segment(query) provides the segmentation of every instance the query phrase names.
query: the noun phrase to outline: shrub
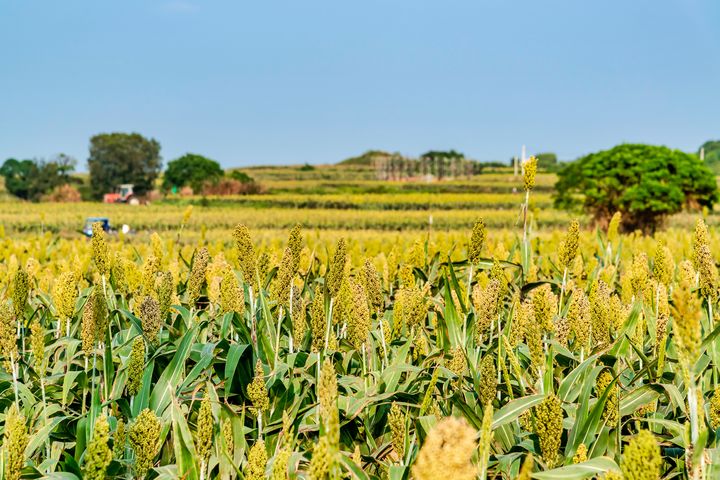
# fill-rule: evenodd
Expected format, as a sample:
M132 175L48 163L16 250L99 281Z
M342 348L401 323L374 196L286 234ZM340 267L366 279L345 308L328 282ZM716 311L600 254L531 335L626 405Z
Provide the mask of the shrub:
M605 225L616 211L621 211L624 229L640 229L647 232L655 230L667 216L686 208L711 207L718 198L716 182L712 173L696 156L665 147L636 144L623 144L608 150L590 154L566 165L558 174L556 205L562 208L570 208L579 204L601 225Z
M65 184L54 188L50 193L41 197L41 201L48 202L53 202L68 203L79 202L82 200L80 191L74 186L69 184Z

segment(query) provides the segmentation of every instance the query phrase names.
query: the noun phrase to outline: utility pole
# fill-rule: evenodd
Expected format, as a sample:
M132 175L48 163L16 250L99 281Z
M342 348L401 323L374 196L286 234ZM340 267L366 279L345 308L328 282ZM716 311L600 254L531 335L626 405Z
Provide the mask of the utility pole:
M700 152L700 160L704 162L705 153L704 148L705 147L701 147Z

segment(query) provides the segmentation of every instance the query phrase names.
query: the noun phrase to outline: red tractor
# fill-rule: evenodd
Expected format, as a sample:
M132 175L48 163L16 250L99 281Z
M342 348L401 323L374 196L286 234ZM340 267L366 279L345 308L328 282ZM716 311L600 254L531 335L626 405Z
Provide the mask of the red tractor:
M134 195L134 184L123 184L119 185L113 193L108 193L104 194L103 201L105 203L133 203L133 200L137 201Z

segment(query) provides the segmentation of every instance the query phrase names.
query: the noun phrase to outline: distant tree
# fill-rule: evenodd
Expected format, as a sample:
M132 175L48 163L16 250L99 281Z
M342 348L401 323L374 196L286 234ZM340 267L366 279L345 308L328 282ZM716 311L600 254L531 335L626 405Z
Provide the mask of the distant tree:
M240 170L234 170L230 173L229 177L244 184L249 183L253 183L254 181L255 180L246 173ZM303 168L302 166L301 169Z
M431 150L431 151L426 152L419 157L424 158L449 159L464 159L466 156L462 153L454 150L444 151L435 151Z
M369 150L358 156L351 157L339 162L339 165L350 166L372 166L378 161L388 160L393 154L379 150Z
M72 183L73 180L70 175L73 171L76 163L74 159L64 154L61 154L49 161L37 160L19 160L11 158L6 160L0 168L0 173L5 179L5 185L8 192L20 198L37 202L44 195L62 185Z
M90 140L90 155L88 161L90 176L90 183L92 196L97 199L102 198L103 194L113 191L118 185L126 183L133 184L135 193L141 196L152 190L161 168L160 145L155 139L148 139L137 133L110 133L93 136Z
M199 192L206 182L214 182L220 179L224 175L224 171L217 162L200 155L189 153L168 163L164 176L163 187L167 190L176 187L180 188L186 186L190 186L195 192Z
M551 152L546 152L544 153L539 153L535 155L538 161L537 165L539 169L553 171L557 166L558 162L557 155Z
M704 163L709 167L716 173L720 173L720 140L716 140L714 141L708 141L703 144L698 150L698 155L700 154L701 150L704 151Z
M711 171L699 161L697 156L665 147L636 144L623 144L608 150L591 154L565 165L558 173L556 205L565 209L580 204L601 224L605 224L617 210L621 212L625 229L640 229L652 232L666 216L677 212L684 208L710 207L719 199L715 178Z

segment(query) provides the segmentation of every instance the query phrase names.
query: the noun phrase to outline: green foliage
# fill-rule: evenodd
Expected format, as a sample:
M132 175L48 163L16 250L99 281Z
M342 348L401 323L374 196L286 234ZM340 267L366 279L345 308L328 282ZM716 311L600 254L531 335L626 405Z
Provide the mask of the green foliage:
M233 170L229 175L232 179L236 180L244 184L249 183L253 183L254 179L249 175L243 171L239 170Z
M623 224L626 229L654 230L667 216L678 212L683 208L711 207L718 198L716 182L711 172L696 156L665 147L636 144L623 144L608 150L590 154L567 165L558 173L556 205L564 209L579 204L599 222L604 225L617 210L622 213Z
M160 153L160 144L154 139L148 139L137 133L112 133L95 135L90 140L90 155L88 161L91 191L94 198L100 199L106 193L111 192L120 184L129 183L134 185L134 190L137 195L142 195L153 189L154 183L159 174L162 164Z
M704 150L704 163L716 173L720 173L720 140L712 140L704 143L698 150L698 156L701 150Z
M435 151L433 150L426 152L419 157L421 158L426 158L449 159L464 159L465 155L452 149L448 151Z
M376 160L381 159L389 159L393 154L380 150L369 150L358 156L348 158L338 163L338 165L351 166L372 166Z
M558 163L557 154L550 152L546 152L544 153L539 153L534 156L537 158L538 163L537 164L539 169L544 170L552 170L556 168Z
M196 154L189 153L168 163L167 168L164 174L163 186L167 191L173 187L179 187L190 186L195 192L199 192L205 182L212 182L216 181L224 175L224 173L218 162Z
M0 168L0 173L5 179L5 187L12 194L22 199L34 201L40 200L41 196L48 193L58 186L70 183L72 181L70 174L74 170L75 160L68 156L61 154L51 161L31 160L19 160L12 158L6 160Z

